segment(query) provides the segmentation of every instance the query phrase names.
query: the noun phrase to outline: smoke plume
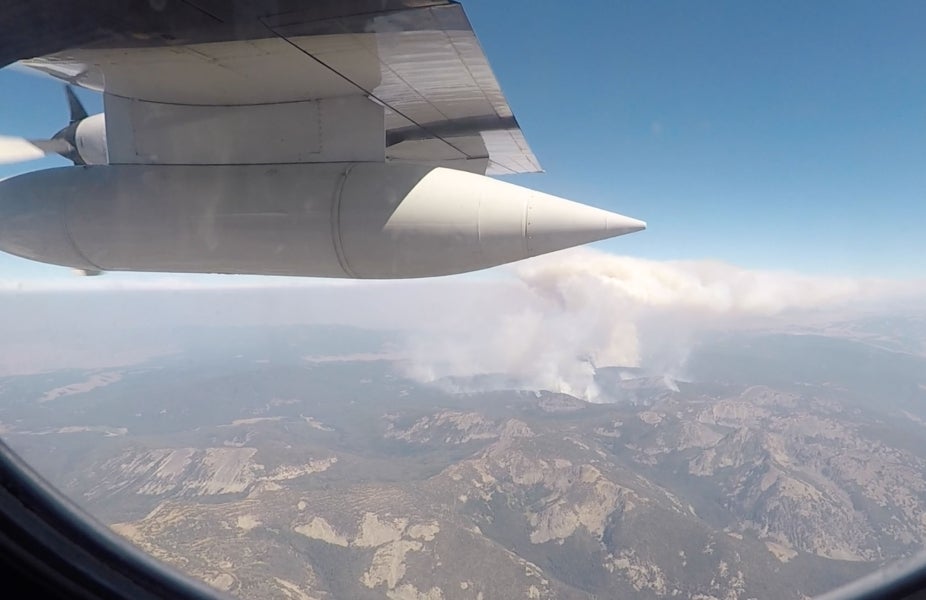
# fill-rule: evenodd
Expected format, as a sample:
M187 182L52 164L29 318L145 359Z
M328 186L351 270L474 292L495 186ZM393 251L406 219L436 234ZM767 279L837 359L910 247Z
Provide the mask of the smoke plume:
M726 328L816 311L835 309L885 294L888 283L852 279L812 277L793 273L749 270L714 261L663 262L610 255L585 248L527 261L516 268L516 283L487 287L476 311L463 306L448 307L443 318L410 338L407 372L413 379L470 389L498 385L566 393L591 401L607 401L594 381L595 370L605 366L643 367L669 377L681 377L694 334L707 328Z

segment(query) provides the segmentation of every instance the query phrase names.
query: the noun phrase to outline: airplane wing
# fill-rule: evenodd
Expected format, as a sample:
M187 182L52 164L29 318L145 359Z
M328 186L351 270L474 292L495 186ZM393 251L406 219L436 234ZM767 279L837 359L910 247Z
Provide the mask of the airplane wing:
M54 151L90 168L61 168L30 172L0 182L0 250L34 260L91 271L138 271L254 274L387 279L448 275L478 270L644 229L642 221L482 176L539 170L459 3L444 0L11 0L0 14L0 60L17 62L74 84L103 91L104 113L87 117L77 102L71 102L71 123L48 140L0 139L0 159L19 160Z
M446 0L195 0L15 0L0 15L0 65L16 61L65 81L104 92L109 163L116 164L243 164L357 161L385 161L440 165L486 174L509 174L540 171L539 164L529 148L460 4Z

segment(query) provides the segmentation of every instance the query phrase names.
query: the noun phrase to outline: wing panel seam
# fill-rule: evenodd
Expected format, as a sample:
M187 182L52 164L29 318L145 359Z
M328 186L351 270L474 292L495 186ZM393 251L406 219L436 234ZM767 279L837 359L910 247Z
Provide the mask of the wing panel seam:
M434 138L439 140L447 145L464 157L471 158L467 153L446 139L440 136L435 134L407 115L362 86L336 69L303 48L276 30L266 22L264 18L260 18L260 23L277 37L317 63L343 79L350 84L376 101L416 126L421 128L426 131Z

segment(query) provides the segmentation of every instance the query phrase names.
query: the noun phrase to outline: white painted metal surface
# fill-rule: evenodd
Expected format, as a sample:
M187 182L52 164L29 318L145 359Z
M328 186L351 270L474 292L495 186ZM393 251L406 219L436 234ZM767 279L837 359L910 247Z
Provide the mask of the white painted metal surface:
M387 159L410 161L434 161L434 141L443 146L444 161L484 160L489 174L537 171L541 168L526 143L466 17L458 4L446 5L316 21L298 14L267 18L265 37L258 39L121 48L73 49L23 63L58 77L123 98L162 103L209 106L237 106L286 103L363 94L373 96L385 107L383 128L378 134L412 126L433 133L446 123L481 117L479 126L407 141L396 155L385 149ZM162 146L144 138L157 132L146 124L147 110L139 114L130 113L132 129L118 131L138 137L135 147ZM241 147L230 151L236 162L264 162L265 156L245 161L240 156L265 151L239 140ZM154 164L184 162L170 154L158 150ZM122 148L123 142L110 144Z
M52 169L24 174L0 182L0 250L36 260L88 270L109 270L240 273L367 278L403 278L445 275L476 270L643 229L646 225L639 221L482 176L446 168L368 163L212 166L122 165Z
M159 103L136 100L106 94L105 112L109 126L109 163L114 164L262 164L359 161L380 162L385 160L383 136L383 108L362 95L356 95L280 104L209 106Z
M105 114L96 114L82 119L77 125L74 138L77 151L87 165L104 165L109 163L109 154L107 145L106 124Z
M105 113L77 121L38 148L97 166L56 169L22 175L0 182L0 251L92 272L109 270L237 273L368 278L403 278L445 275L477 270L642 229L640 221L501 182L476 173L519 173L539 170L461 7L456 3L408 1L296 5L272 15L274 5L187 28L191 15L174 23L139 19L160 34L151 37L103 36L100 42L29 60L24 63L70 82L105 91Z

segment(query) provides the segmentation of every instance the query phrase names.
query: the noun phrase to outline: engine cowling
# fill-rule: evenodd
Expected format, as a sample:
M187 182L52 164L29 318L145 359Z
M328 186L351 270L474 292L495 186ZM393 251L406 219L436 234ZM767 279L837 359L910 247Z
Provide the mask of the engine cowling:
M447 275L477 270L643 229L644 222L479 175L446 168L406 164L362 163L322 164L189 166L169 165L120 165L69 167L27 173L0 182L0 250L35 260L91 271L145 271L258 274L358 278L408 278Z
M72 143L76 152L85 165L104 165L108 164L107 142L105 124L105 114L99 113L85 118L77 122L74 131Z

